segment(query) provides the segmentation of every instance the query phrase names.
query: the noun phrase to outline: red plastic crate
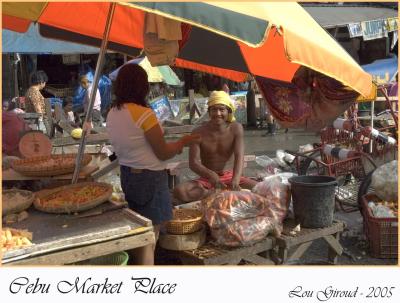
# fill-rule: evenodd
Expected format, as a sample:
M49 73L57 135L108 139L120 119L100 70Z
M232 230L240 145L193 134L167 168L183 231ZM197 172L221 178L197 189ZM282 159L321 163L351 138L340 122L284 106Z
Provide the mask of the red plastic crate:
M398 258L398 218L380 218L374 217L371 210L368 206L368 201L380 201L374 194L368 194L363 196L362 197L362 209L364 220L364 229L367 237L369 241L371 256L378 258Z

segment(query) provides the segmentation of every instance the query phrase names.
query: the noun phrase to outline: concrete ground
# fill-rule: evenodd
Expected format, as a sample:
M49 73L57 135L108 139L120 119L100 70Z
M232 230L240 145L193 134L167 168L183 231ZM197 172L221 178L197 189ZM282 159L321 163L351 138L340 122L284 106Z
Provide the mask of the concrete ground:
M347 226L341 237L340 242L344 249L344 253L338 258L338 264L343 265L393 265L397 264L397 259L380 259L371 257L369 254L368 242L364 234L363 227L363 219L359 211L345 212L338 207L335 212L335 218L344 221ZM254 130L245 130L245 134L244 138L245 144L245 154L258 156L263 155L274 157L277 149L290 150L297 151L300 145L310 144L321 141L318 135L314 132L306 132L302 130L297 130L291 129L285 135L284 130L279 130L275 136L262 136L267 131L264 129L258 129ZM327 245L324 240L318 240L313 243L300 260L293 262L293 265L298 264L324 264L327 260ZM257 164L253 163L246 168L244 174L247 175L253 175L262 169ZM183 173L182 180L194 178L196 176L188 170ZM173 159L173 161L182 160L187 160L187 149L184 153Z

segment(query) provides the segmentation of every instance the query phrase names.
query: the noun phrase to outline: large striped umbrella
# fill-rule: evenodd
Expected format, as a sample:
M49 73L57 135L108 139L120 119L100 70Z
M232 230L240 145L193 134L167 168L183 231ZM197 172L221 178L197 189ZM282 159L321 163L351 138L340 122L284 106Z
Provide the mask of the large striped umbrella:
M329 34L325 32L307 12L298 3L258 2L212 2L208 3L190 2L112 2L92 2L88 3L64 2L48 2L32 3L2 2L3 28L24 32L32 21L38 22L42 32L45 36L93 44L101 42L101 49L94 79L94 92L96 90L106 47L125 53L132 53L144 47L143 34L146 14L154 14L181 22L183 37L180 44L178 56L175 62L176 66L194 69L218 75L237 81L244 81L250 73L260 79L273 79L290 83L298 73L302 74L304 69L309 69L334 79L362 95L367 96L372 89L372 79ZM82 136L73 182L77 181L80 165L80 160L85 147L86 130ZM277 104L281 111L287 111L291 107L286 105L287 97L278 97ZM94 94L90 100L88 113L84 122L91 121L91 110L94 99ZM283 96L287 95L286 90L282 90Z
M371 77L351 57L301 6L294 2L281 3L277 2L213 2L209 3L191 2L117 2L113 16L108 41L108 48L130 54L137 54L139 49L143 49L143 31L145 14L150 12L180 21L186 25L190 25L190 31L184 45L180 49L176 62L177 66L194 69L216 74L237 81L244 81L248 74L290 82L298 69L303 66L329 76L348 86L363 95L368 95L371 89ZM19 31L25 31L31 21L39 22L42 35L50 37L83 42L99 46L102 39L107 18L111 3L101 2L78 3L74 2L46 2L20 3L2 2L3 28Z

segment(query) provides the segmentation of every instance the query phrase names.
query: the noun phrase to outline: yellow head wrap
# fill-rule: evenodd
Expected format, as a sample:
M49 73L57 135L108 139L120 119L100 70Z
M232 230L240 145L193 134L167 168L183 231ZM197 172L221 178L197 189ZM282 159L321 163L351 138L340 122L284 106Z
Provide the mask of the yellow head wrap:
M220 104L223 105L227 106L231 111L228 115L228 122L234 122L235 120L234 114L235 110L235 108L229 96L226 92L222 91L213 91L210 95L207 105L209 107Z

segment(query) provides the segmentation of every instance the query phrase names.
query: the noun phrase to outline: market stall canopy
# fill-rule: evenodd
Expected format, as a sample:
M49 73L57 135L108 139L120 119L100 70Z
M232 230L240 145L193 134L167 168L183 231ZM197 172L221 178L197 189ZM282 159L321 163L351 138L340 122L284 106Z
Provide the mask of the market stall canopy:
M124 64L137 64L141 66L147 73L149 82L155 83L159 82L163 82L169 85L176 86L182 85L178 77L174 72L169 66L163 66L153 67L146 56L141 58L133 59ZM109 78L113 81L115 81L119 71L121 67L120 67L109 74Z
M385 59L376 60L370 64L364 65L362 67L365 71L372 75L374 81L378 84L387 84L396 81L396 76L398 73L398 59L395 55L394 57Z
M278 3L274 2L254 2L250 5L246 2L169 2L135 2L129 3L117 2L109 37L111 44L136 50L144 47L143 30L145 26L145 17L150 13L180 22L182 30L178 56L175 62L176 66L193 69L215 74L237 81L245 80L248 74L287 82L291 82L296 72L303 66L333 78L363 95L369 95L372 85L372 79L330 35L299 5L293 2ZM72 2L62 2L16 3L4 2L3 7L3 27L16 31L26 31L31 21L35 21L45 28L49 36L56 37L61 30L65 38L82 35L101 41L110 4L105 2L76 3Z
M43 53L50 54L90 54L99 52L98 48L81 44L51 39L43 37L39 34L38 26L37 24L31 23L27 31L23 33L16 32L5 29L2 30L2 53L24 53L39 54Z
M398 11L390 8L363 6L361 3L350 6L348 3L340 6L324 3L317 5L302 3L302 5L307 12L324 28L329 28L342 26L346 26L349 24L375 20L386 20L390 18L398 18Z

